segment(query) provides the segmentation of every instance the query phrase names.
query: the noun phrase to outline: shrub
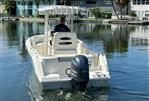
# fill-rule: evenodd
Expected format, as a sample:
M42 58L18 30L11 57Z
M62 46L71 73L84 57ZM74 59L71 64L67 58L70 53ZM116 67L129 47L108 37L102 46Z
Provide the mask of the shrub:
M112 12L102 12L102 18L111 18L112 14Z
M98 7L99 8L94 8L90 9L91 13L96 17L94 18L111 18L112 14L112 12L110 11L102 10Z
M129 11L129 15L132 16L136 17L137 16L135 12L136 11Z
M100 8L92 8L91 10L90 8L91 13L96 17L94 18L100 18L101 16L101 12Z

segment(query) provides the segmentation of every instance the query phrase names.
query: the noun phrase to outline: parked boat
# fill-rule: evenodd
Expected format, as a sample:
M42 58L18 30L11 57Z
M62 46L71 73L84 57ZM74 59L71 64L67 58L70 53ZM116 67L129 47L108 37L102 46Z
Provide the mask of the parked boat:
M36 74L39 81L42 85L43 89L75 89L83 91L87 88L94 87L105 87L107 86L107 82L110 78L110 76L106 57L104 53L100 53L98 54L92 51L85 47L84 43L81 40L77 39L77 35L73 30L73 16L74 14L78 14L80 12L85 12L85 9L83 8L68 6L46 6L48 7L39 8L39 14L45 15L45 20L44 35L36 35L31 37L26 40L26 46L30 56L32 60L35 71ZM55 32L54 34L50 33L52 32L48 26L48 19L49 15L64 15L68 17L70 22L71 32Z
M140 20L136 21L129 21L128 24L131 25L149 25L149 20Z
M135 25L149 25L149 20L130 20L132 19L128 20L130 19L123 20L115 19L111 19L113 20L109 20L108 23L115 24L122 24Z

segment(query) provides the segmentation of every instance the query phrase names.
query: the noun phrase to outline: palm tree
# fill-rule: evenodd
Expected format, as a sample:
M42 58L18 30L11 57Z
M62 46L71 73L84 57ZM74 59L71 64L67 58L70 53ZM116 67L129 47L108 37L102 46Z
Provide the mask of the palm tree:
M15 5L15 1L13 0L4 0L5 11L7 11L7 13L10 17L11 13L11 9L14 8Z
M114 12L116 15L118 19L120 19L116 11L114 4L114 0L111 0L112 5Z
M120 8L121 17L122 19L122 9L126 7L128 5L129 1L130 0L117 0L116 3Z

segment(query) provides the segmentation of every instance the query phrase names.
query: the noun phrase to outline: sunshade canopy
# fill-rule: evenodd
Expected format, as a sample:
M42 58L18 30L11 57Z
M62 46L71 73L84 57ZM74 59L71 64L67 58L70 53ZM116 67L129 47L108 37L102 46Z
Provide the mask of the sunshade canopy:
M57 5L53 5L51 6L45 6L38 9L40 15L44 15L48 13L50 15L72 15L81 13L82 15L86 15L87 10L84 8L79 7L75 6L71 6Z

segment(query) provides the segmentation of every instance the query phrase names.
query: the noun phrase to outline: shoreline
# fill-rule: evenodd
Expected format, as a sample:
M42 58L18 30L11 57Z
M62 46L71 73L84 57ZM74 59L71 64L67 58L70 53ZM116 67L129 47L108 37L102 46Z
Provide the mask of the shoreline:
M28 22L44 22L44 19L42 18L19 18L19 21Z
M113 24L122 24L137 25L149 25L149 20L143 20L137 21L139 20L132 20L134 21L130 20L121 20L115 19L117 20L113 19L114 20L110 19L98 18L99 19L91 18L93 19L89 18L82 18L74 20L74 23L98 23ZM12 21L16 21L29 22L33 22L44 23L44 18L42 18L36 17L38 18L30 17L1 17L0 21L10 21L8 20ZM60 19L58 18L49 18L49 20L54 21L56 21Z
M111 20L109 19L91 19L83 18L85 19L81 18L73 21L76 23L109 23L107 22ZM31 22L44 22L44 18L19 18L20 21ZM57 18L51 18L49 19L53 21L58 20Z
M82 18L74 20L74 23L107 23L112 19L105 19L101 18L97 19L85 18ZM10 17L9 21L10 20L11 21L16 21L29 22L35 22L44 23L44 18L38 18L24 17ZM58 18L50 18L51 22L52 21L60 20ZM9 18L4 18L3 21L8 21L8 19Z

